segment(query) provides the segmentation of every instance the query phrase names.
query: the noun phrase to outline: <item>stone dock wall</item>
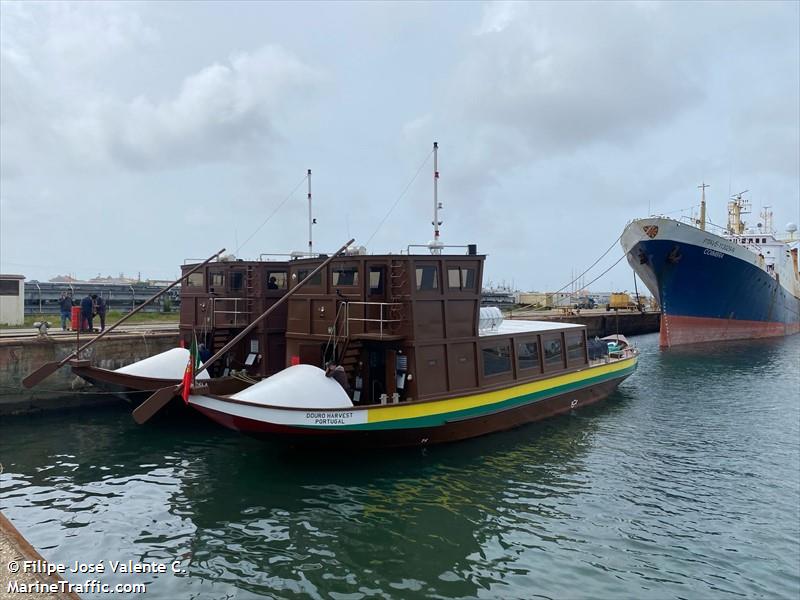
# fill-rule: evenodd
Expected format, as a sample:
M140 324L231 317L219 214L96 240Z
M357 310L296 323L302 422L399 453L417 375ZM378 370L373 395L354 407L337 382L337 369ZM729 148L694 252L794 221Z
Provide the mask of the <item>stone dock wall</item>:
M33 388L28 390L22 386L21 380L44 363L61 360L76 348L75 339L70 337L58 337L36 338L27 337L0 339L0 415L27 413L44 409L64 408L120 401L107 394L101 393L72 373L67 364ZM116 369L175 347L178 343L178 331L165 332L112 333L81 353L81 358L90 359L94 365L108 369ZM81 343L89 342L89 337L81 337Z

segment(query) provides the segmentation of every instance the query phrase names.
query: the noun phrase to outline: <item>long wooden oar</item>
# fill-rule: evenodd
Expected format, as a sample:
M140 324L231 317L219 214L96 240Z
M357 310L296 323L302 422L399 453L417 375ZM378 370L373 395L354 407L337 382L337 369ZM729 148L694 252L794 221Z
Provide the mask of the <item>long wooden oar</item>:
M22 381L24 388L32 388L57 370L75 356L77 356L84 350L98 341L117 327L152 302L174 287L190 275L204 266L223 253L225 250L224 248L219 251L204 261L188 271L170 285L148 299L139 306L123 317L90 341L77 349L60 361L55 361L46 363L25 377Z
M318 273L355 241L351 239L324 261L268 309L253 321L244 329L208 360L196 371L195 376L201 372L206 370L216 361L246 336L255 326L266 318L298 291ZM133 418L139 424L143 424L168 403L172 398L180 393L183 383L176 386L170 386L157 390L133 411Z

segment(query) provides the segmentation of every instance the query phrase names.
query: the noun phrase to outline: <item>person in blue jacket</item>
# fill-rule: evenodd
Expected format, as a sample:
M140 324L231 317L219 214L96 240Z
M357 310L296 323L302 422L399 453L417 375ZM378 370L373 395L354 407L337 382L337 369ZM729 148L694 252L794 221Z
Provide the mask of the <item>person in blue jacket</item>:
M81 331L87 331L84 327L84 323L88 323L88 332L93 330L93 300L91 295L87 294L81 301L81 322L80 327Z
M71 296L66 292L62 292L59 301L62 331L67 331L67 322L69 322L71 318L71 310L73 305Z

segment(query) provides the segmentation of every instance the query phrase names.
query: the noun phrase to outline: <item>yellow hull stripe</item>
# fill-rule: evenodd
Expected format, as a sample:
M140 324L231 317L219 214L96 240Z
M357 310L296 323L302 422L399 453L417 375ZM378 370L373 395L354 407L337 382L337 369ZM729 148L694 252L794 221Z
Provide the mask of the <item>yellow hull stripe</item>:
M521 396L542 392L552 388L578 383L582 381L610 375L630 368L636 364L637 356L627 359L597 367L588 367L583 370L498 390L438 401L415 404L399 404L370 409L368 412L367 423L374 423L404 419L418 418L488 406Z

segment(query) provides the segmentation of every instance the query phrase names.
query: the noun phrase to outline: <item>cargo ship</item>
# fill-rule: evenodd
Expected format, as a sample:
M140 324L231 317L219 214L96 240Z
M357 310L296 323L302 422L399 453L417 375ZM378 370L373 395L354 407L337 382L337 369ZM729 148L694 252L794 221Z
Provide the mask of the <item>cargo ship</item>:
M661 305L660 346L665 347L696 343L790 335L800 332L800 275L798 271L798 243L793 237L798 227L790 222L785 229L791 240L782 240L776 237L772 224L772 213L765 207L757 227L748 227L741 217L749 213L750 203L741 197L745 192L734 195L728 205L728 225L716 234L706 230L704 183L699 219L686 222L664 217L637 219L627 225L620 240L629 263Z

